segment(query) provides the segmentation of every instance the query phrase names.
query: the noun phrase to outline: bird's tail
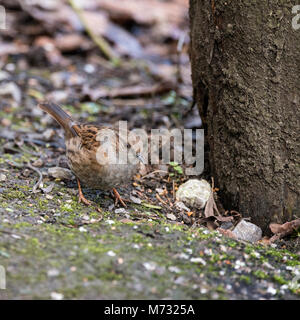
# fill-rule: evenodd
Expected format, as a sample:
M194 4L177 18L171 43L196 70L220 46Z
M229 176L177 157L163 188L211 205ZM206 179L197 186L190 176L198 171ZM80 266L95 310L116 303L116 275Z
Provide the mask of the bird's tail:
M76 124L72 118L64 111L57 105L51 102L43 102L38 105L41 109L50 114L62 127L65 131L66 135L74 136L78 135L73 126L76 125Z

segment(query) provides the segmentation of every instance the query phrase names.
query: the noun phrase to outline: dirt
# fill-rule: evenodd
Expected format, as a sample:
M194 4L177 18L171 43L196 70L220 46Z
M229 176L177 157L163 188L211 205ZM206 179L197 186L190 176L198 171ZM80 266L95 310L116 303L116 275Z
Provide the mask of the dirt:
M299 299L299 291L293 282L299 263L299 255L282 249L236 241L222 236L217 232L199 227L193 228L185 224L178 216L175 222L168 220L164 211L131 203L127 209L112 208L114 201L109 194L84 189L85 194L101 208L103 212L98 212L95 207L87 207L77 202L77 191L75 183L56 180L53 190L49 193L31 193L38 174L31 172L29 177L24 177L25 163L28 157L32 160L32 155L3 153L0 160L0 171L6 175L6 181L0 183L0 263L6 270L6 290L0 290L0 299L195 299ZM44 188L53 182L50 178L44 177ZM8 164L13 162L24 166L19 169ZM122 196L128 196L128 190L120 189ZM46 149L40 147L39 151L47 153ZM44 167L53 165L49 162Z

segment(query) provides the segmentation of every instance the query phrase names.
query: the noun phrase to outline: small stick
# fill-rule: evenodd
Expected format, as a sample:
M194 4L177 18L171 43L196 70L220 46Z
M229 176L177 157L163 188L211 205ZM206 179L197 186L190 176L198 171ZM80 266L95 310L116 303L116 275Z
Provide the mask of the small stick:
M32 192L35 193L37 192L37 190L40 186L40 185L42 182L43 177L41 172L37 168L33 166L28 162L27 165L28 168L38 173L39 177L39 179L37 183L33 186Z
M82 9L76 4L74 0L69 0L69 2L71 6L78 16L83 26L90 37L98 47L100 50L113 64L118 65L120 62L119 58L116 55L111 48L108 43L104 38L99 35L96 35L91 29L85 19L83 15Z
M153 175L151 174L160 173L164 173L168 174L168 172L163 170L156 170L152 172L149 172L151 173L144 175L145 176L141 177L141 180L147 177Z

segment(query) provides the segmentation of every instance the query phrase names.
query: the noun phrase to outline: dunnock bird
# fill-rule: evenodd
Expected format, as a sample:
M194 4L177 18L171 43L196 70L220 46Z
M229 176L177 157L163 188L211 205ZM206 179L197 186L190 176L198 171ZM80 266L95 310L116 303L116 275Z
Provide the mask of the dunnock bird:
M91 124L81 124L77 123L65 112L56 104L49 102L39 103L40 108L48 113L61 125L65 132L66 154L70 168L76 176L79 190L79 201L87 205L92 203L84 197L81 187L81 183L93 189L112 190L116 198L116 202L119 201L122 205L127 207L116 189L117 186L128 184L139 168L139 161L128 161L121 163L114 160L104 146L114 148L118 151L125 151L128 157L132 156L142 161L138 153L133 150L132 146L123 140L118 131L114 129L99 126ZM111 139L107 140L108 132L115 134L116 139ZM106 145L101 144L106 138Z

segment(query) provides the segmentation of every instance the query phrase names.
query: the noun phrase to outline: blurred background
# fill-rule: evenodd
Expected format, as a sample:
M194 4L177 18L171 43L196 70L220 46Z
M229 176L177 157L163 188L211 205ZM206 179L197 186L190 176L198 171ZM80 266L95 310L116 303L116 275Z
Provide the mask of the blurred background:
M49 99L64 106L79 118L93 122L109 124L120 119L128 120L131 127L171 127L200 128L201 122L196 110L190 112L192 101L192 92L191 75L188 52L189 41L188 0L80 0L0 0L6 12L6 29L0 31L0 111L2 127L9 128L17 117L20 131L31 126L35 116L44 117L44 123L54 123L36 107L38 100ZM35 129L42 129L37 122Z

